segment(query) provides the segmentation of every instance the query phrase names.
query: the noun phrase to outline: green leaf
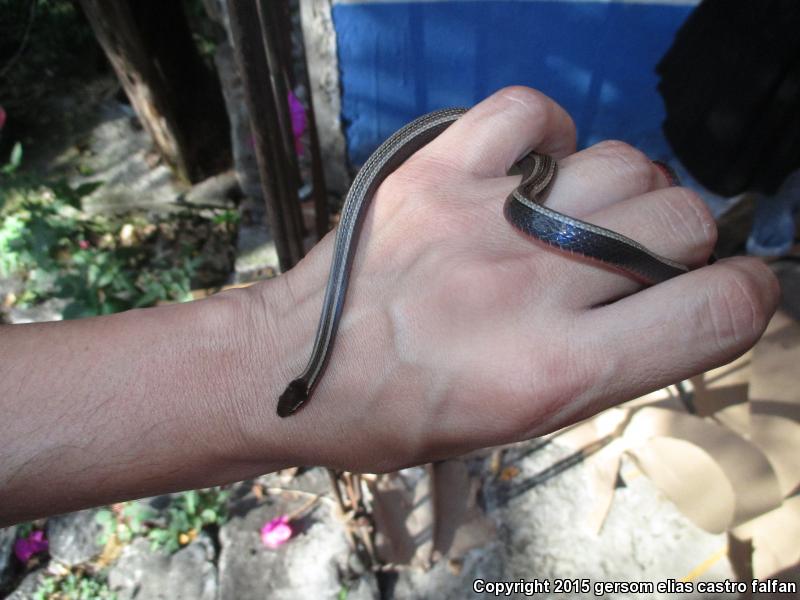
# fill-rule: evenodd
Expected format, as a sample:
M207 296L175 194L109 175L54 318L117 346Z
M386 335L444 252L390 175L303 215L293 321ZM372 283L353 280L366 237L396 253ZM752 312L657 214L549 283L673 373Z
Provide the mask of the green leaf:
M95 516L95 521L104 526L108 526L112 525L115 520L114 515L111 510L105 509L101 509Z
M6 174L12 174L18 169L21 164L23 153L23 149L20 142L16 142L13 147L10 156L9 162L2 168L2 172Z
M189 491L183 494L184 505L186 513L190 514L194 514L197 510L197 506L199 501L199 496L197 491Z
M68 304L63 311L63 318L67 320L83 318L97 315L98 313L97 309L80 301L75 301Z
M21 163L23 155L23 148L21 142L16 142L13 147L10 157L10 163L14 168L18 168Z
M108 286L112 282L119 272L116 268L112 266L108 271L102 272L98 277L95 286L98 288L103 288Z
M102 181L94 181L90 182L87 182L80 185L73 190L74 197L70 203L77 208L80 208L80 199L91 194L104 184ZM78 200L77 206L74 203L74 199Z
M89 265L87 273L87 283L89 287L100 287L97 282L101 274L100 268L98 264L94 263Z
M162 529L154 529L148 532L147 538L154 542L163 543L161 542L165 541L168 535L166 531Z
M191 524L189 520L189 516L186 512L180 511L172 511L172 520L171 527L175 529L178 532L185 532L191 529Z
M131 528L124 524L120 524L117 529L117 537L121 543L126 543L132 539L133 535Z
M215 523L217 520L217 514L214 510L210 508L205 508L201 513L201 518L204 523Z

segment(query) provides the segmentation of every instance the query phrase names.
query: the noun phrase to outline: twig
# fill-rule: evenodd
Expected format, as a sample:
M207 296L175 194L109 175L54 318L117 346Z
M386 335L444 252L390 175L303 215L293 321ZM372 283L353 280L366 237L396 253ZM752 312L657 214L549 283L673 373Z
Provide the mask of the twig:
M317 494L302 506L288 514L287 517L289 521L295 519L306 511L324 497L320 494Z
M697 412L694 402L694 394L688 390L684 382L680 381L674 384L677 394L685 409L690 414L696 414Z
M325 501L330 503L334 503L333 499L323 495L301 490L277 487L266 487L262 486L262 489L266 492L272 494L291 494L311 497L312 500L317 501Z
M347 512L341 493L339 486L339 481L337 475L335 471L331 469L326 469L331 485L333 489L335 499L342 515L345 515Z

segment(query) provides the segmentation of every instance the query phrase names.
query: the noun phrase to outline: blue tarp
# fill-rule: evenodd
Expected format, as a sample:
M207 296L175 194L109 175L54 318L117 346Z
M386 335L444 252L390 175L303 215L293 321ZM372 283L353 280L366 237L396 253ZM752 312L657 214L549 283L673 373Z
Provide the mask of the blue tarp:
M622 139L646 151L652 158L671 159L671 153L662 135L663 104L656 88L655 65L670 45L676 31L692 9L692 4L533 0L525 1L372 2L334 4L333 15L337 36L342 94L342 111L351 162L359 166L382 140L408 121L428 111L449 106L470 106L505 85L522 84L540 89L564 106L577 122L580 147L605 139Z

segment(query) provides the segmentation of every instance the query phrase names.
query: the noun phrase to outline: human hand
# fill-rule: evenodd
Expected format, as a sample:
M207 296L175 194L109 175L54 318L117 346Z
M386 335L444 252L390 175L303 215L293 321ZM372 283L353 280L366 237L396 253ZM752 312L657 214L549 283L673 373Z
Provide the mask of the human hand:
M270 284L269 322L261 325L279 374L259 397L259 412L246 410L248 437L265 443L263 431L291 442L283 445L291 464L320 464L360 471L382 471L544 434L621 402L727 362L754 345L776 307L779 291L775 278L761 262L745 258L721 261L645 290L636 281L596 264L553 250L518 233L503 219L502 204L519 179L505 175L511 165L531 148L560 158L560 170L546 203L553 209L623 233L668 258L697 267L706 264L716 238L715 223L699 197L687 189L670 186L660 171L640 152L620 142L606 142L574 154L575 127L566 113L548 98L527 88L506 88L477 106L391 175L380 188L362 230L340 328L328 367L308 405L286 421L274 416L274 403L285 385L304 367L317 324L333 246L331 233L293 270Z

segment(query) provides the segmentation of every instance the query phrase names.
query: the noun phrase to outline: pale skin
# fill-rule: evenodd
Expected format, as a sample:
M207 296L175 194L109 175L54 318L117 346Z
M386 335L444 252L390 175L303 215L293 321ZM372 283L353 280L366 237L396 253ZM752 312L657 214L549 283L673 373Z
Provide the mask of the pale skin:
M670 184L642 153L620 142L607 142L576 153L574 125L568 115L550 99L528 88L505 88L481 103L392 175L379 190L362 232L341 327L328 369L309 404L287 420L274 414L281 390L305 366L318 319L333 246L331 233L295 268L274 280L193 303L133 311L113 316L49 324L2 326L0 339L0 525L121 500L236 481L292 465L321 465L357 471L385 471L544 434L621 402L730 361L756 343L776 307L780 291L774 275L758 259L736 258L705 266L717 235L713 220L697 194ZM692 272L646 290L629 277L535 243L511 228L502 216L502 202L519 178L504 175L510 165L530 148L557 156L561 168L547 203L557 210L617 230L670 258L693 266Z

